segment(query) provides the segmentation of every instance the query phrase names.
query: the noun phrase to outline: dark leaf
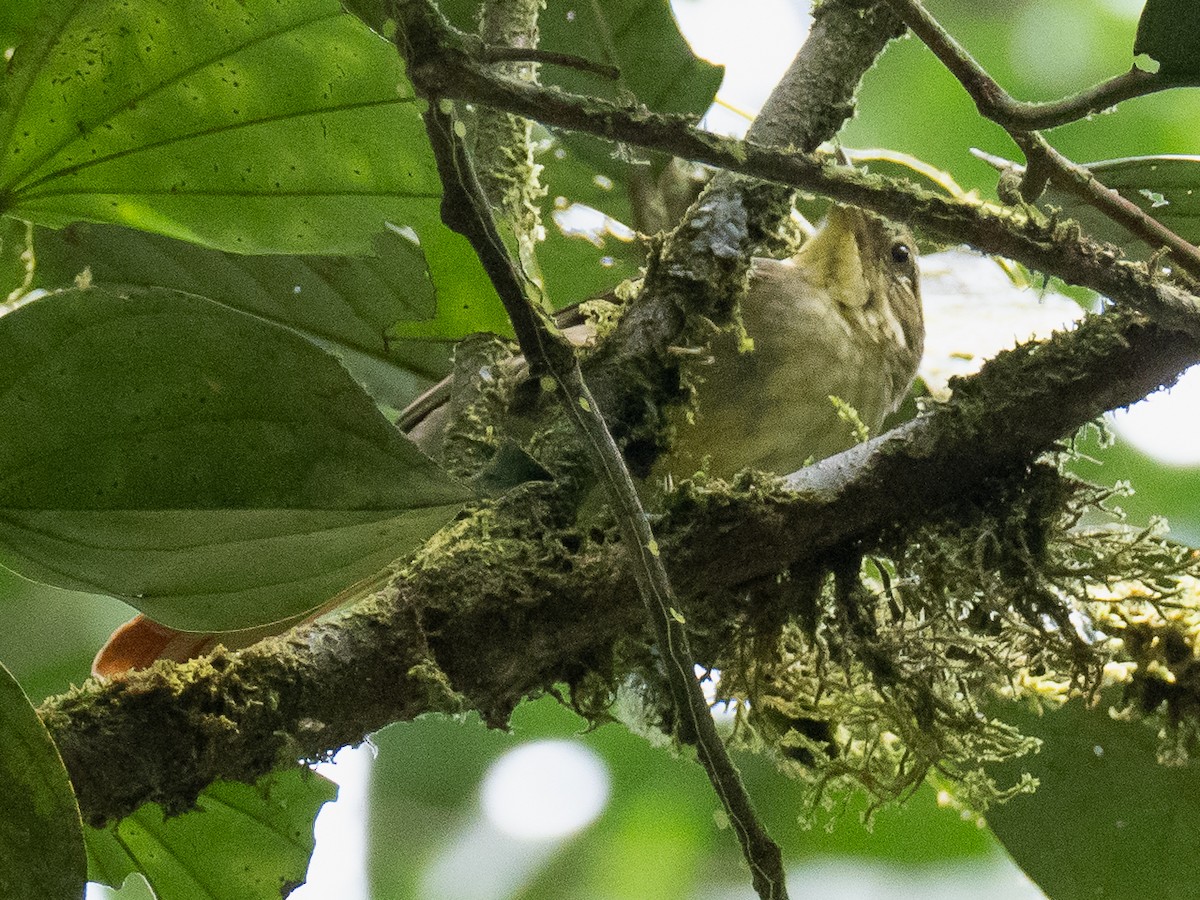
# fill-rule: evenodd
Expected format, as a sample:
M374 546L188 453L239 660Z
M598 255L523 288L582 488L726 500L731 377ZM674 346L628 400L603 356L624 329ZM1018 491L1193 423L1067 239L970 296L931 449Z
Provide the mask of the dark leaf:
M27 41L19 46L4 81L5 103L0 109L0 212L56 228L80 220L121 224L236 253L370 254L388 222L411 229L420 240L438 296L437 319L406 325L406 337L455 338L477 330L507 331L507 320L467 242L440 224L441 188L416 100L394 47L343 10L337 0L218 0L202 4L112 4L104 0L49 6Z
M167 626L196 631L230 630L282 620L313 608L417 546L446 521L469 494L397 432L335 359L293 332L200 298L160 289L125 297L94 289L52 294L0 319L0 504L0 561L25 576L67 588L116 595Z
M1008 704L993 713L1019 726L1024 733L1044 740L1041 752L990 770L1003 783L1012 783L1026 770L1041 782L1034 793L1018 796L989 810L986 821L1017 862L1053 900L1092 900L1099 897L1154 897L1163 900L1182 900L1196 896L1195 861L1200 853L1200 772L1195 765L1171 768L1157 763L1158 735L1146 722L1114 721L1105 704L1089 710L1080 699L1059 708L1049 708L1041 716L1024 705Z
M1158 61L1160 74L1173 78L1190 79L1200 77L1200 0L1147 0L1139 22L1133 49L1134 55L1145 54Z
M38 264L35 286L50 289L69 287L85 269L94 285L118 290L166 288L202 296L298 332L339 355L360 379L379 386L378 399L400 408L448 371L448 347L439 343L404 341L390 338L393 328L402 320L424 320L434 315L434 293L421 251L414 243L389 228L374 238L372 256L249 256L213 250L183 241L118 226L79 223L60 230L38 229L34 237Z
M0 897L33 900L66 900L83 898L86 879L86 863L80 814L68 776L55 744L18 683L4 666L0 665Z

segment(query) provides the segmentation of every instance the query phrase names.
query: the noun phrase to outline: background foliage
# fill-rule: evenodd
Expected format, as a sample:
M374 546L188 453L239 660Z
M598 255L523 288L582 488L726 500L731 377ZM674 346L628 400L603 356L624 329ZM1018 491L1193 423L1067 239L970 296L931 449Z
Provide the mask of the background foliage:
M504 328L487 301L463 318L461 303L443 307L431 324L402 327L394 344L377 338L398 320L430 311L429 277L467 265L462 247L433 228L422 238L430 273L406 240L393 233L331 235L297 229L287 245L254 247L303 255L251 257L229 255L238 239L219 226L244 210L207 210L183 230L159 229L198 240L205 248L102 223L38 235L40 287L67 287L85 263L103 284L193 291L198 284L221 303L297 330L339 354L384 410L399 408L443 370L444 346L411 344L403 338L452 334L467 321ZM1162 820L1136 820L1134 809L1172 810L1173 822L1195 821L1196 776L1153 767L1153 741L1127 727L1082 735L1065 716L1046 728L1046 734L1079 739L1029 763L1057 788L1011 803L992 818L993 827L1053 897L1093 896L1094 883L1125 884L1125 896L1139 894L1139 873L1153 877L1158 897L1188 896L1190 868L1169 863L1197 858L1195 829L1158 833ZM479 897L734 897L747 888L732 834L712 827L714 801L700 771L612 725L578 738L602 756L613 785L608 805L595 825L543 857L504 893L505 856L496 856L494 885ZM379 898L422 897L422 874L477 816L478 784L489 765L517 743L541 737L578 735L582 722L551 701L542 699L519 710L510 736L486 731L477 723L427 719L388 728L375 739L380 752L372 780L370 880ZM1127 68L1140 4L1087 0L1029 0L990 5L963 0L938 0L929 8L1014 95L1028 99L1050 99ZM877 812L870 830L860 822L863 801L844 797L810 829L799 827L800 791L755 759L744 759L747 780L766 821L793 861L836 858L943 868L952 886L963 862L990 865L1002 851L986 829L927 785L903 806ZM979 119L962 89L920 43L911 39L894 43L863 85L858 115L842 135L848 146L904 150L953 174L961 185L993 195L996 172L964 151L971 146L1011 158L1017 154L1001 130ZM10 626L0 631L0 656L35 700L85 678L92 653L130 610L110 598L33 584L0 570L0 596ZM569 3L549 3L547 37L591 59L617 54L627 82L618 86L669 112L703 108L716 84L715 70L680 55L666 75L658 58L671 25L661 4L589 4L581 17L567 18ZM1077 161L1196 151L1197 92L1177 91L1126 103L1116 112L1054 131L1055 145ZM1137 492L1123 503L1135 523L1165 513L1180 540L1200 541L1200 469L1162 466L1120 441L1108 448L1088 437L1079 445L1092 460L1075 464L1086 478L1105 483L1132 482ZM555 140L546 134L541 156L550 190L548 207L578 200L628 223L628 188L659 162L615 154L591 140ZM637 250L608 233L589 241L565 236L550 223L541 267L556 306L578 299L636 272ZM352 125L347 133L374 133L379 140L313 163L307 176L320 180L356 154L375 161L420 131L392 95L374 99L395 118L395 134ZM363 217L379 213L427 224L436 213L432 185L405 183L364 201ZM287 130L248 135L231 156L276 158L279 147L305 145L301 127L319 127L318 117L301 117ZM56 225L71 219L31 186L11 197L9 211ZM325 317L283 304L264 285L295 285L303 298L321 295L353 314ZM24 232L7 225L0 235L0 270L12 285L20 274ZM0 37L12 41L40 4L29 0L0 8ZM26 183L47 186L70 179L76 160L49 160ZM329 789L302 785L287 822L304 821ZM305 24L290 50L333 66ZM96 195L96 219L147 226L149 213L139 207L114 221ZM95 868L92 875L115 881L130 870L127 861ZM1045 848L1053 841L1083 863L1072 871ZM348 248L377 254L353 259L313 255ZM211 887L212 896L248 896L243 885ZM118 178L154 164L132 154ZM294 856L303 838L261 852ZM357 307L366 285L381 301L369 308ZM355 95L336 115L353 117L363 98ZM907 889L904 875L891 872L891 896ZM386 67L369 53L340 60ZM164 841L189 860L187 838ZM244 101L272 105L281 101L275 93ZM79 102L96 118L102 108L91 98ZM281 199L288 217L308 207ZM316 20L337 6L313 2ZM413 170L428 179L427 160L414 159ZM467 296L477 274L454 283ZM218 789L210 804L237 805ZM455 15L469 21L469 3L455 4ZM1101 853L1115 839L1127 856ZM236 64L269 66L269 55ZM110 112L133 98L106 99ZM404 259L402 282L391 263Z

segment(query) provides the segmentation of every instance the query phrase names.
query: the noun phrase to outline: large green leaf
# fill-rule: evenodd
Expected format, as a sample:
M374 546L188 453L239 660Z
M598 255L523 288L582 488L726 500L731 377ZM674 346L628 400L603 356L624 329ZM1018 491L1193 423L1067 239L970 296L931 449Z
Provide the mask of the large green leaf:
M724 70L695 56L679 30L669 3L658 0L612 0L602 3L578 3L567 0L551 0L539 19L543 47L610 64L621 72L615 83L573 70L544 66L543 78L567 90L623 102L633 98L653 111L699 117L708 110L722 81ZM631 201L628 184L636 169L643 177L648 169L656 179L660 166L647 166L644 152L633 163L625 149L586 135L565 134L560 137L560 146L541 157L551 191L572 201L588 203L630 226L635 219L628 211Z
M1133 50L1134 54L1146 54L1159 62L1161 75L1188 80L1200 77L1200 0L1147 0L1140 18Z
M86 878L86 863L80 814L63 762L52 740L19 684L4 666L0 665L0 897L33 900L65 900L83 897Z
M79 218L127 223L244 252L363 252L389 216L402 220L407 206L440 194L435 169L415 148L424 136L415 101L392 48L329 0L304 0L283 4L254 0L205 3L125 4L78 0L53 13L38 39L19 46L7 84L11 87L0 133L6 151L0 163L0 179L9 212L45 224L61 225Z
M621 76L614 82L594 74L560 66L542 66L540 81L576 93L620 101L634 98L654 111L699 116L707 110L723 77L723 69L696 57L679 31L669 4L660 0L614 0L580 3L569 0L548 0L538 19L541 49L616 66ZM436 4L455 27L475 34L482 0L441 0ZM372 0L351 0L350 7L376 28L383 28L384 6Z
M1117 191L1125 198L1188 241L1194 243L1200 242L1200 157L1174 155L1115 159L1087 164L1086 168L1105 186ZM1091 234L1124 247L1131 256L1145 257L1151 249L1091 206L1052 187L1047 193L1043 202L1061 208L1065 214L1080 221Z
M287 889L303 882L313 847L313 823L321 805L336 798L337 788L331 781L304 768L272 774L255 786L226 782L214 783L201 794L195 811L165 820L159 806L150 803L103 830L88 828L85 833L91 879L115 887L131 873L142 873L160 900L279 900Z
M538 248L538 261L546 293L554 308L558 309L605 292L621 281L638 276L645 257L645 247L640 241L621 238L611 233L607 225L588 231L579 229L578 204L596 210L597 214L582 216L585 222L599 222L601 213L627 227L634 219L627 177L597 177L595 169L546 131L536 138L541 149L537 159L544 167L543 178L550 188L553 210L545 210L545 238Z
M79 220L123 224L238 253L368 253L387 222L412 228L419 237L439 299L439 320L430 326L408 326L407 336L454 337L476 330L507 330L506 318L467 242L440 224L441 188L416 99L394 48L331 0L216 0L206 3L111 4L105 0L77 0L52 7L39 22L37 34L19 47L4 82L6 104L0 111L0 211L55 228Z
M43 0L6 0L0 6L0 53L13 47L26 38L32 22L36 20L44 4Z
M0 322L0 562L31 578L71 589L113 594L173 628L203 631L236 629L288 618L318 605L348 585L376 572L423 540L446 521L468 494L394 429L336 360L296 334L199 298L161 289L124 297L93 288L67 291L29 303Z
M78 224L59 230L36 230L37 287L54 289L72 286L76 277L87 269L94 285L118 289L161 287L196 294L293 329L337 353L361 380L379 383L378 398L400 408L448 371L448 348L445 344L390 339L391 328L404 319L426 319L434 314L434 294L420 249L405 237L389 229L375 238L373 256L248 256L213 250L182 241L118 226ZM376 370L392 370L390 379L371 378ZM379 364L374 368L356 364L362 356Z
M1008 782L1029 770L1041 783L1033 794L1021 795L988 811L987 821L1020 866L1055 900L1092 900L1099 897L1180 900L1196 897L1196 861L1200 856L1200 769L1195 765L1169 768L1156 762L1157 736L1144 722L1115 721L1107 713L1107 703L1090 710L1079 699L1039 715L1023 705L1009 704L998 714L1044 742L1040 753L994 768L1001 782Z
M723 69L696 57L681 34L669 5L661 0L610 0L604 3L576 3L569 0L550 0L539 20L543 47L611 64L621 72L615 83L578 70L547 67L547 80L570 91L621 100L632 96L654 111L698 116L704 113L712 102L723 76Z

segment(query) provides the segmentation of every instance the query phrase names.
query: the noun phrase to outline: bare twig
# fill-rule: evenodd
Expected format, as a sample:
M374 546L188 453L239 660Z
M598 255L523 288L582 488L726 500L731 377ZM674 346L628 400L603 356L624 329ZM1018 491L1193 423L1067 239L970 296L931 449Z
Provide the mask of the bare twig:
M581 131L819 193L841 203L863 207L956 242L965 242L987 252L1010 258L1133 307L1171 328L1200 336L1200 310L1197 299L1187 292L1133 280L1119 262L1120 250L1086 242L1028 219L1018 211L1000 211L985 205L945 198L898 180L863 174L805 153L772 150L699 130L682 118L650 113L521 83L495 75L473 61L468 54L447 49L435 36L427 36L424 47L428 54L413 61L413 75L443 96L494 105L551 125Z
M620 70L615 66L586 59L574 55L535 48L484 46L480 52L481 61L488 63L507 62L522 62L550 64L585 72L610 80L620 79Z

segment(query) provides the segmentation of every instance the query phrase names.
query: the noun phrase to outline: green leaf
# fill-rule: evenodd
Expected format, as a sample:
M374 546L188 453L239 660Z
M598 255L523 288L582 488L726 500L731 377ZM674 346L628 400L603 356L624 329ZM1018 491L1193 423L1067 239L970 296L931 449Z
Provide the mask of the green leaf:
M79 218L124 223L241 252L364 252L389 216L401 222L407 207L441 195L432 161L415 151L425 137L416 102L393 48L330 0L302 0L285 4L230 0L201 4L121 4L84 0L54 13L40 39L19 47L7 82L12 88L0 131L5 152L0 162L0 183L9 213L43 224L62 225Z
M632 98L654 111L699 116L707 110L723 77L723 68L695 57L679 30L669 4L656 0L609 0L603 3L578 3L571 0L548 0L538 18L539 48L617 67L621 75L615 82L594 74L556 65L542 65L539 78L543 84L556 86L571 92L623 102ZM476 34L481 0L439 0L438 7L457 29ZM385 7L371 0L352 0L351 7L376 29L384 28Z
M34 900L60 900L83 897L86 878L86 863L80 814L68 776L56 746L19 684L4 666L0 665L0 897Z
M653 0L610 0L604 3L576 3L569 0L550 0L539 19L543 48L617 66L621 76L615 83L578 70L557 67L551 72L546 66L546 80L569 91L616 100L626 99L631 95L656 112L699 116L708 110L723 77L724 69L696 57L680 32L669 4Z
M112 4L104 0L82 0L50 8L35 37L19 47L4 83L7 104L0 112L0 211L54 228L79 220L122 224L237 253L369 254L387 222L410 227L420 239L438 295L438 321L428 326L408 326L405 337L453 338L477 330L508 331L507 319L467 242L443 226L439 214L441 188L416 99L394 47L343 10L337 0L216 0L202 4Z
M157 804L149 804L102 830L89 828L85 831L90 879L116 887L131 873L141 873L161 900L204 897L213 900L280 900L283 889L303 882L314 844L312 825L322 805L336 798L336 785L310 770L299 768L270 775L254 786L228 782L214 783L201 794L194 811L166 820Z
M546 238L539 246L539 261L547 295L555 309L560 309L604 293L622 281L639 276L644 253L640 243L620 239L607 232L589 236L568 233L552 220L545 225Z
M103 895L103 900L162 900L157 898L141 874L134 874L127 877L121 885L115 892Z
M577 3L570 0L550 0L538 19L542 48L616 66L622 75L617 82L551 64L540 67L540 80L547 85L620 102L634 100L655 111L700 117L711 106L724 70L694 56L679 30L669 5L658 0L613 0L603 3ZM564 197L564 204L585 203L629 226L634 220L629 183L635 170L648 170L651 182L657 177L657 167L645 166L645 154L638 152L639 163L631 163L629 154L611 143L581 134L561 134L537 156L552 198ZM635 274L642 258L641 247L605 237L605 247L594 251L585 240L563 236L551 222L547 222L548 241L538 254L548 294L557 308L578 301ZM480 0L448 0L438 5L459 29L475 32Z
M543 47L614 65L622 75L614 82L574 70L543 66L544 79L567 90L627 103L630 97L654 111L698 118L708 110L721 83L725 70L695 56L680 32L669 4L653 0L615 0L603 3L576 3L569 0L551 0L539 19ZM633 201L628 184L635 168L656 180L660 165L646 166L647 154L637 150L632 157L626 149L587 135L561 134L562 160L556 151L545 155L546 179L554 195L564 195L571 201L588 203L628 225L635 222L627 210ZM597 191L596 175L609 180ZM576 166L562 171L559 166L574 162Z
M118 596L163 624L185 630L230 630L286 619L317 606L350 584L372 575L434 533L469 495L388 423L336 360L296 334L199 298L160 289L125 297L94 289L65 291L30 303L0 320L0 506L0 562L25 576L59 586Z
M30 30L30 26L40 13L44 4L43 0L6 0L0 7L0 52L6 51L25 39Z
M1200 242L1200 156L1173 155L1124 158L1091 163L1085 167L1104 185L1119 192L1122 196L1191 243ZM1061 207L1066 215L1078 219L1089 233L1124 247L1131 256L1143 257L1149 254L1151 248L1131 237L1129 233L1089 205L1050 189L1043 202Z
M1138 26L1133 51L1134 55L1145 54L1158 61L1160 74L1173 78L1192 79L1200 76L1200 0L1146 0Z
M1080 699L1038 715L1025 705L1009 704L992 712L1019 726L1024 733L1044 740L1040 753L989 770L1003 783L1013 783L1023 770L1030 772L1041 782L1034 794L1021 795L988 811L987 822L1021 867L1054 900L1091 900L1098 897L1154 897L1163 900L1182 900L1196 896L1195 862L1200 853L1200 770L1195 765L1169 768L1156 762L1157 735L1146 722L1117 721L1108 716L1107 702L1089 710Z
M37 229L34 240L38 264L35 286L50 289L70 287L79 274L87 270L94 285L117 289L167 288L195 294L298 331L325 348L336 352L360 379L379 383L378 397L399 408L448 372L448 346L429 342L407 342L388 338L393 327L401 320L432 317L436 303L423 256L416 245L390 228L375 238L373 256L247 256L207 249L187 242L121 227L80 223L60 230ZM390 378L371 376L375 369L392 370ZM378 364L375 368L356 364L363 357Z

